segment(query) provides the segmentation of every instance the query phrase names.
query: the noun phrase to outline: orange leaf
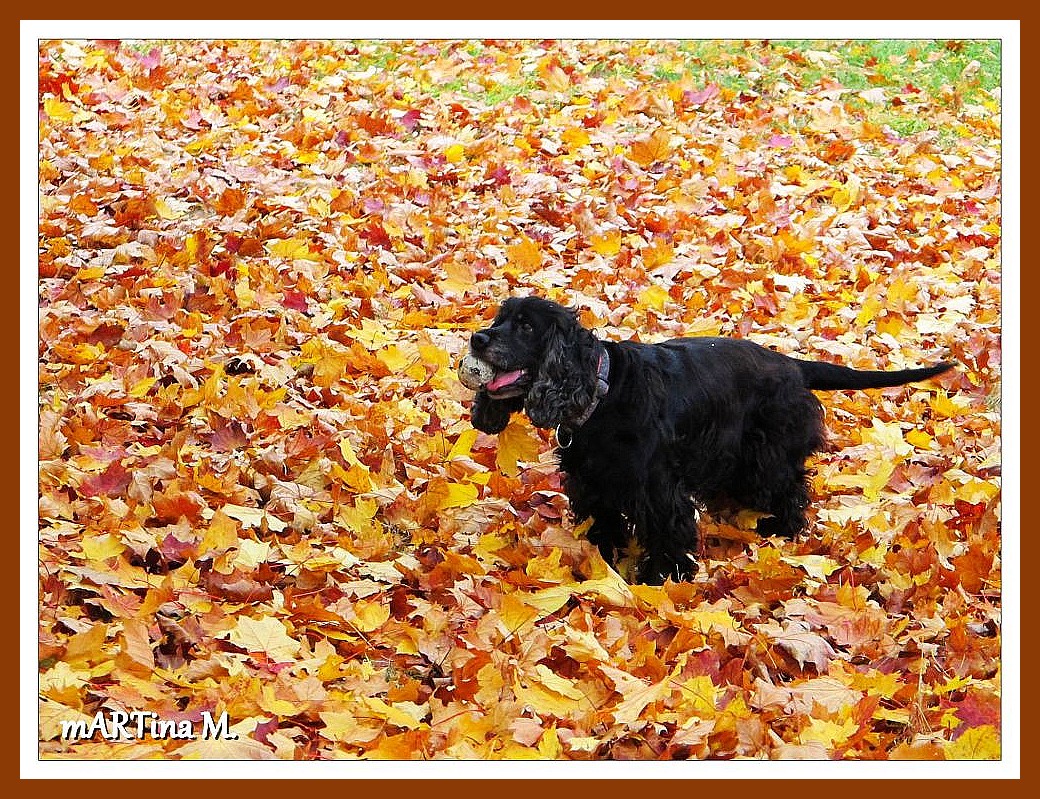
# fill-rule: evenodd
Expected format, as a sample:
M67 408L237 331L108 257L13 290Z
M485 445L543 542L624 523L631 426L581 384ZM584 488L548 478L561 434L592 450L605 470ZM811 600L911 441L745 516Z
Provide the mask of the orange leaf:
M542 257L542 252L539 245L526 236L522 236L518 243L506 246L506 251L510 261L510 265L524 271L534 271L541 267Z
M638 139L630 145L630 156L636 163L645 168L656 162L666 160L671 153L673 148L670 143L671 136L665 128L659 126L653 133L648 136Z

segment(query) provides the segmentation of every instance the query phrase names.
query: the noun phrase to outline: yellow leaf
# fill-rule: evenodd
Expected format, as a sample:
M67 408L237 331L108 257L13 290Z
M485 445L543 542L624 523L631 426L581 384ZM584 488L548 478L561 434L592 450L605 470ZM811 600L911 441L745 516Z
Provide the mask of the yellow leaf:
M851 206L855 204L859 197L862 184L859 178L855 175L850 175L847 181L843 184L839 184L832 197L832 201L839 212L847 211Z
M539 616L539 610L522 600L516 593L504 595L501 600L498 611L499 618L508 634L514 634L535 621Z
M518 675L514 682L514 693L520 702L531 706L536 712L549 714L563 718L581 709L581 703L589 703L583 691L571 681L557 675L544 664L538 664L522 681Z
M496 455L496 464L503 473L509 476L515 476L518 472L518 461L523 460L529 462L537 459L541 442L532 429L520 421L513 419L499 435L498 440L498 449Z
M405 701L399 702L392 705L376 697L366 697L364 701L368 708L374 712L377 718L385 719L388 723L404 729L415 729L427 727L420 719L428 708Z
M49 97L44 100L44 112L50 119L65 122L73 120L73 111L70 105L54 97Z
M802 731L800 738L802 743L813 741L818 741L826 747L833 747L846 741L858 730L858 724L852 719L848 719L841 723L812 718L808 728Z
M128 395L132 398L141 398L147 395L153 385L157 382L157 378L153 377L148 377L138 381L130 390Z
M330 203L326 200L317 196L311 200L308 206L308 212L319 218L325 219L330 216L331 210Z
M907 432L905 437L907 442L920 449L931 449L934 443L934 439L922 430L913 429Z
M497 663L487 663L477 671L477 680L480 688L475 695L475 699L485 707L489 707L498 703L501 690L506 685L501 668Z
M80 541L84 556L89 560L104 560L121 554L125 548L123 542L113 535L107 533L99 536L86 536Z
M880 705L874 712L872 718L881 720L893 723L906 725L910 723L910 713L908 709L904 708L886 708Z
M716 702L718 690L709 676L699 675L685 681L682 685L682 703L701 713L714 713L716 709Z
M438 479L430 481L422 495L421 502L425 513L434 513L448 508L469 506L475 502L479 495L477 487L469 483L455 483Z
M258 706L262 709L276 716L290 717L299 713L299 708L297 704L283 699L277 698L274 694L274 688L270 685L266 685L261 688L261 695L257 702Z
M549 727L542 735L538 742L537 747L539 753L547 759L556 760L562 756L563 750L557 731L555 727Z
M401 371L414 360L409 356L405 355L403 351L395 345L391 345L382 349L375 353L376 357L387 366L391 373L396 373Z
M288 635L282 622L270 615L257 620L247 616L241 616L236 626L226 633L218 634L222 637L225 636L234 644L250 652L263 652L276 662L291 662L302 647L301 643Z
M445 158L450 163L457 163L463 159L465 155L465 145L457 143L448 147L445 151Z
M482 535L473 549L474 554L481 562L505 562L502 558L498 557L496 553L512 543L512 538L506 534L494 532L490 532Z
M608 257L617 255L621 248L622 238L620 230L612 230L603 235L593 235L590 240L590 244L595 253Z
M159 197L155 199L155 205L157 214L160 218L168 220L175 220L186 214L191 209L191 204L188 202L175 197L169 197L167 198Z
M589 144L590 139L588 134L583 128L575 127L571 127L564 130L562 134L562 140L573 150Z
M933 411L941 417L950 418L961 415L968 410L967 406L957 403L944 392L939 391L929 400L929 404Z
M354 744L370 742L382 733L383 723L378 721L369 722L358 718L355 710L349 711L326 711L318 714L325 726L319 733L328 740Z
M475 428L467 428L458 437L454 443L447 457L448 462L457 458L468 458L471 453L471 448L477 437L478 433Z
M418 349L420 357L423 363L429 364L435 366L438 370L447 368L452 358L447 351L434 345L428 344L419 344Z
M197 155L209 149L214 142L215 137L210 134L204 134L193 141L185 145L184 149L192 155Z
M935 692L939 694L954 692L973 684L975 681L969 677L958 677L954 676L949 678L942 684L935 687Z
M865 498L869 501L876 501L880 496L881 491L887 484L895 469L895 461L879 459L871 462L866 473L843 473L829 477L826 482L831 486L840 487L857 487L862 490Z
M308 241L304 238L290 238L268 242L267 248L271 256L291 260L297 259L320 260L320 255L311 252Z
M271 552L271 545L267 542L245 538L240 541L237 553L232 561L232 565L245 571L253 571L261 564L267 562Z
M525 566L525 571L531 578L545 582L563 583L574 579L570 568L560 563L562 553L560 549L554 547L549 550L547 554L530 559Z
M263 510L255 507L226 504L222 509L225 514L241 522L247 527L255 527L259 528L266 523L267 528L275 532L280 532L285 529L286 523ZM202 514L206 516L206 509Z
M328 476L337 482L345 485L357 492L362 493L369 491L372 485L371 475L367 467L363 464L353 465L346 471L335 462L328 467Z
M105 266L96 266L94 267L87 267L78 271L75 276L76 279L82 281L98 279L104 276L106 272Z
M353 623L358 630L365 633L373 631L383 626L390 617L390 605L374 601L359 600L353 605L356 617Z
M898 421L886 424L875 418L872 422L872 428L862 430L862 437L864 442L870 442L875 444L885 451L891 451L901 458L912 452L912 448L904 441L902 431Z
M990 500L998 494L1000 490L999 485L974 478L969 478L966 482L956 488L955 494L956 498L971 504L976 504Z
M621 670L602 664L599 670L614 683L615 689L625 698L613 708L613 714L616 721L623 724L631 723L637 720L646 707L662 698L671 691L670 677L666 675L662 680L650 684Z
M710 611L695 611L684 616L692 622L693 629L706 633L716 630L720 631L740 629L736 620L727 610L712 610Z
M447 483L448 492L446 501L441 505L441 509L456 507L465 507L475 502L479 494L478 489L474 485L466 483Z
M359 460L349 439L345 435L340 439L339 448L341 453L345 460L349 465L364 466Z
M452 260L444 264L442 268L447 277L437 282L437 286L443 294L464 295L467 291L471 291L475 288L476 276L473 269L470 265Z
M667 291L659 286L652 284L645 289L639 294L638 301L638 305L643 308L651 308L658 311L663 311L666 303L670 300L670 296Z
M804 555L802 556L781 556L782 561L802 568L812 577L817 579L824 580L832 573L840 568L840 564L822 555Z
M611 604L620 607L633 607L636 600L630 587L614 570L608 570L605 576L595 579L586 580L574 586L574 593L595 598L599 601Z
M54 666L41 674L39 678L39 689L44 695L57 701L71 694L69 697L72 702L79 702L78 692L92 677L91 671L85 668L81 669L73 669L66 661L58 661Z
M948 760L999 760L1001 756L1001 746L999 734L993 726L985 725L967 730L954 741L945 743L945 755Z
M876 323L878 333L898 337L909 327L902 317L895 315L887 315L879 318Z
M807 236L803 238L785 230L780 232L780 240L783 242L784 250L789 253L800 255L807 252L816 246L817 240L812 236Z
M312 378L316 385L326 388L330 387L344 375L350 363L350 357L349 352L336 349L330 346L320 347L318 356L314 363ZM307 358L307 348L306 343L300 352Z

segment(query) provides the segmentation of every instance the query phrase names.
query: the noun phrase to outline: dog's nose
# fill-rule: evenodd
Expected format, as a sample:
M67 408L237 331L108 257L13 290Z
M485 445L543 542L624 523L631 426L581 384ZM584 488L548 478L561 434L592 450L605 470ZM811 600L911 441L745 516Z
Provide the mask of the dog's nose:
M486 349L491 340L489 334L483 331L478 331L471 336L471 349L475 352L480 352Z

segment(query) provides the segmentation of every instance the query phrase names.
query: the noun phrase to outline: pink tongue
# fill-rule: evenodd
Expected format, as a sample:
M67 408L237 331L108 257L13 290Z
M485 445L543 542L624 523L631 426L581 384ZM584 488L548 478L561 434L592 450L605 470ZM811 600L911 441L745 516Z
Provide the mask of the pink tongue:
M496 391L518 380L523 374L523 370L517 370L496 375L493 379L486 384L486 388L492 391Z

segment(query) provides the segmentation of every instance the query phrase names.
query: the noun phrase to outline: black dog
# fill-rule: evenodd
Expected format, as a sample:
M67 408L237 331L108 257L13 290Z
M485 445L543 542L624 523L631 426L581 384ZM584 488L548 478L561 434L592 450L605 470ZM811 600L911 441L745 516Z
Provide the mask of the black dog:
M811 390L857 389L895 386L935 376L954 366L948 362L926 368L886 372L855 370L837 365L793 359L745 340L718 338L680 338L657 344L600 341L579 323L575 312L540 298L510 298L502 305L491 327L472 335L471 352L490 376L477 391L472 411L473 426L492 434L504 429L512 412L523 410L536 427L556 428L559 458L572 511L578 521L593 519L588 535L609 563L634 533L646 553L638 577L647 582L689 578L697 569L694 556L698 548L696 507L714 511L738 507L769 514L756 525L761 534L795 535L804 529L809 501L805 460L824 445L823 407Z

